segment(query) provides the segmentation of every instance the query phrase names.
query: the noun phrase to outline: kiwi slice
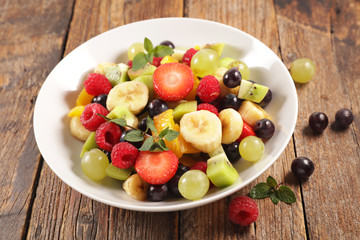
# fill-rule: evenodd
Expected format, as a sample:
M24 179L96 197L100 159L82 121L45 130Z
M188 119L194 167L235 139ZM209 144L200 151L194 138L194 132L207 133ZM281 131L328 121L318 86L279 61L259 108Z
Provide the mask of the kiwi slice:
M207 172L206 170L207 175L213 184L217 187L221 188L229 186L233 184L239 176L239 175L237 171L230 162L227 157L225 153L221 153L221 154L215 156L207 160Z
M196 111L197 109L197 101L189 101L187 102L183 102L176 106L173 111L173 117L175 121L179 121L182 117L183 115L187 113Z
M128 126L137 127L138 121L137 117L126 107L121 105L117 106L105 117L112 119L124 118Z
M133 80L142 75L153 75L153 74L156 69L156 67L148 63L142 68L136 71L132 70L134 69L129 69L128 72L128 74L131 80Z
M249 100L254 102L259 103L263 100L269 90L269 88L263 85L258 84L253 82L242 79L241 82L238 94L238 98L243 99Z
M129 66L125 64L121 63L119 64L118 64L106 67L104 71L105 73L106 78L108 79L113 87L118 84L125 81L129 80L129 78L127 72L129 68Z

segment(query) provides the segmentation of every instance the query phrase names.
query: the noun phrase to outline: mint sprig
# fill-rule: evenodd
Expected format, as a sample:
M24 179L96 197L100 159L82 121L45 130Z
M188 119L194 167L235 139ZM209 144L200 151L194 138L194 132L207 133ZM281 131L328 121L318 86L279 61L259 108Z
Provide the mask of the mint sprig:
M154 48L152 43L149 39L145 37L144 42L144 49L145 49L147 53L141 52L136 55L135 56L133 60L132 67L133 71L137 71L143 67L148 63L153 63L153 58L156 57L163 57L168 55L172 55L174 53L173 49L167 46L163 45L159 45Z
M268 197L270 197L271 201L275 204L278 204L280 200L281 201L286 202L284 203L290 204L294 203L296 201L296 197L293 191L289 188L283 185L277 183L277 182L273 177L269 176L268 177L266 182L262 182L258 184L253 188L251 189L248 196L254 199L262 199Z

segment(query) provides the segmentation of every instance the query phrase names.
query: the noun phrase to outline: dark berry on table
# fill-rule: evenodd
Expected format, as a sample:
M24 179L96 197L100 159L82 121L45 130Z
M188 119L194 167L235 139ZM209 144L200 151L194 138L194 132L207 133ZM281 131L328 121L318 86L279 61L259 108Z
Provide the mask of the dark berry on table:
M159 45L162 45L167 46L173 49L175 48L175 46L172 42L168 40L166 40L162 41Z
M160 185L151 185L149 186L148 195L148 200L151 201L156 202L165 200L168 194L168 187L166 184L162 184Z
M257 137L265 139L271 138L273 135L275 131L275 126L273 122L271 120L267 119L262 119L258 121L257 121L254 126L253 129Z
M168 110L168 106L165 101L164 101L160 99L155 99L149 104L148 108L149 116L152 118L157 115L158 115L167 110Z
M138 149L141 147L143 142L142 141L136 142L131 142L124 139L125 135L132 131L134 131L134 129L129 129L127 130L122 132L120 139L120 142L127 142L131 144Z
M294 159L291 165L291 169L294 174L295 175L299 178L302 179L306 179L310 177L313 173L315 168L313 162L309 159L305 157L299 157L295 159Z
M182 197L182 196L179 191L178 186L179 180L181 176L182 175L176 175L171 179L170 179L168 183L167 182L169 192L175 197L178 197L176 198Z
M259 104L259 106L263 108L265 107L271 102L272 98L272 91L269 89L262 101Z
M141 119L138 124L137 128L142 131L144 132L146 131L147 127L147 117L146 117L142 119ZM148 131L146 133L150 135L152 134L150 129L148 129Z
M222 98L220 102L220 105L221 109L232 108L237 111L238 111L242 102L242 100L238 98L235 94L228 94Z
M234 163L240 159L241 157L239 150L239 141L238 143L237 141L230 144L224 144L222 145L226 155L232 164L233 163Z
M324 129L325 130L328 125L328 118L325 113L319 112L315 112L311 114L309 118L309 126L313 131L317 133L321 133Z
M102 106L106 108L106 104L107 98L108 95L106 94L103 94L96 96L92 99L91 103L98 103L102 105Z
M250 225L252 223L256 221L259 213L257 205L255 201L251 198L247 196L240 196L235 198L230 202L228 210L229 217L231 221L231 222L244 226Z
M348 109L344 108L339 110L338 110L335 115L335 121L338 126L342 128L345 128L349 126L353 121L353 113Z
M189 170L189 167L185 166L181 163L179 163L178 168L176 174L176 175L180 175L180 176Z
M233 67L228 70L225 73L223 77L223 81L224 85L230 88L234 88L240 85L240 84L242 77L240 72L237 67Z

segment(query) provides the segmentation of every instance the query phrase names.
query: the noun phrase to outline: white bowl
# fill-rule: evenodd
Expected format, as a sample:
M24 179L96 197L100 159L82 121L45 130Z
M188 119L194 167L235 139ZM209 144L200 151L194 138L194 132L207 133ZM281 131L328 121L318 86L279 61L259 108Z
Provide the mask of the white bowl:
M287 69L274 52L257 39L235 28L222 24L205 20L186 18L164 18L142 21L122 26L106 32L84 43L69 54L54 68L45 81L38 95L34 112L34 128L36 140L41 153L49 166L60 179L79 192L100 202L117 207L132 210L154 212L176 211L196 207L210 203L225 197L239 190L254 180L275 162L290 140L296 123L298 106L296 90L292 79ZM254 164L250 164L242 159L234 166L239 170L240 178L231 186L209 192L203 199L196 201L191 201L184 199L171 199L161 202L137 201L128 196L122 188L120 181L107 178L99 182L92 181L81 172L79 155L83 143L72 137L69 131L69 119L66 115L74 105L84 79L94 68L98 63L107 62L127 62L127 49L133 42L142 42L146 36L156 45L165 40L170 40L178 47L190 48L197 44L200 45L208 43L225 42L226 46L222 56L227 56L245 61L251 70L250 79L269 86L273 93L272 102L265 108L275 119L276 130L274 135L266 144L266 149L263 158Z

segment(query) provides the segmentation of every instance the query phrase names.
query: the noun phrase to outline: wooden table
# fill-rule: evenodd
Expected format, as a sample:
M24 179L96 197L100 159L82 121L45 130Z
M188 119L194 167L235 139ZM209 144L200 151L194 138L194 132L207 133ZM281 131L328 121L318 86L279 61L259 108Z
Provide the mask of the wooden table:
M211 0L135 0L56 0L40 1L0 0L0 113L1 131L0 176L0 239L71 239L75 238L92 239L300 239L360 239L360 97L360 2L356 0ZM296 85L299 102L299 112L296 128L293 137L276 163L254 182L234 195L205 206L183 211L164 213L148 213L131 211L115 208L90 199L70 188L55 175L41 157L34 138L32 116L38 91L51 70L65 55L85 41L112 28L140 20L161 17L189 17L207 19L231 25L258 38L273 50L287 66L298 57L309 57L316 63L317 71L314 80L304 85ZM246 195L255 184L265 180L269 174L294 190L298 201L291 205L281 203L275 206L269 199L256 200L260 212L257 222L247 227L238 227L229 221L227 211L230 200L239 195ZM315 162L315 172L308 182L299 182L290 172L291 161L298 156L306 156ZM307 128L308 116L315 111L323 111L329 116L330 125L322 134L315 136ZM356 117L351 126L344 131L336 131L330 127L334 120L335 112L342 107L350 108Z

